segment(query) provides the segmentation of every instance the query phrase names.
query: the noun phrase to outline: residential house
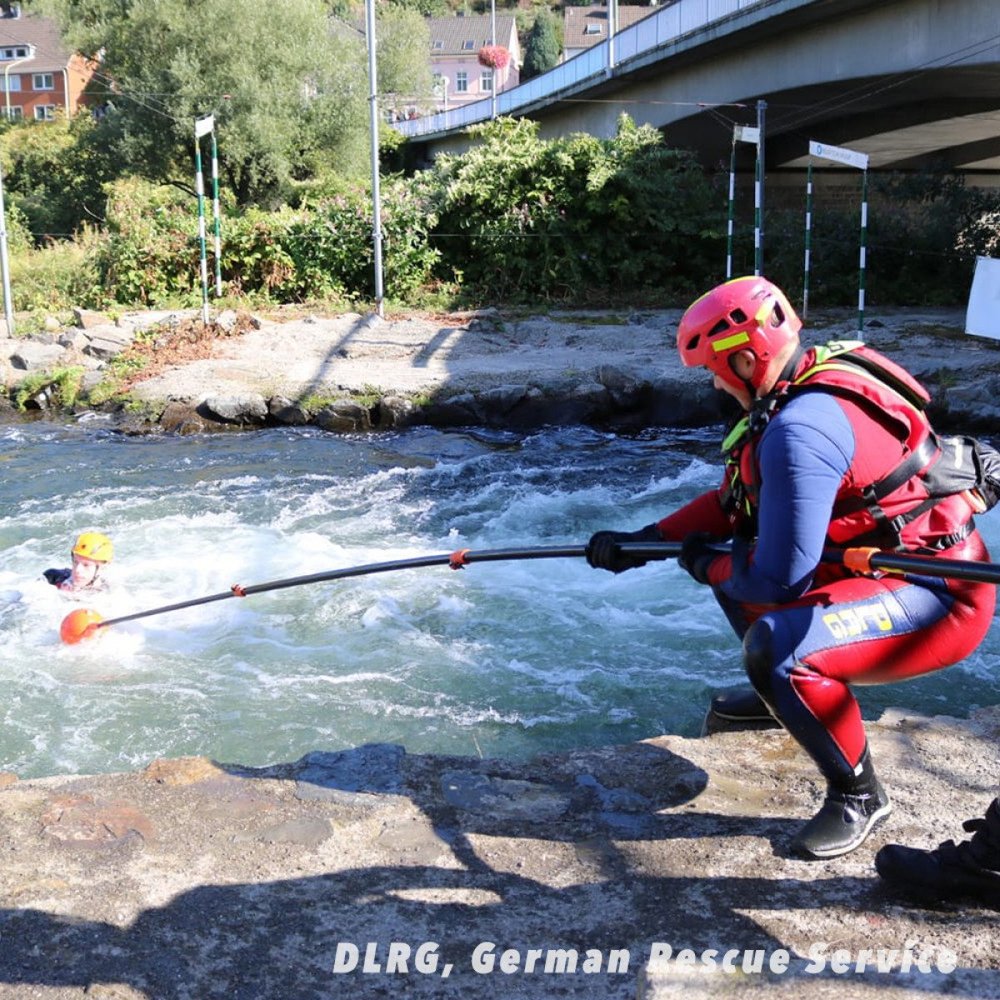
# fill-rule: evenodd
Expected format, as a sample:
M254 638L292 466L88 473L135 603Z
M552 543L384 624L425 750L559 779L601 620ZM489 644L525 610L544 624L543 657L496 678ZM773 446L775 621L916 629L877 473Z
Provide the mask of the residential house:
M62 43L56 23L49 19L31 14L22 14L19 4L0 4L0 89L0 112L10 119L52 120L59 110L71 116L83 105L83 91L97 67L79 54L69 52Z
M495 19L496 33L492 38L492 17L488 14L427 18L431 40L430 56L438 110L445 110L490 97L494 87L498 93L518 85L522 58L514 16L507 14L496 14ZM505 66L496 69L480 64L479 51L489 45L502 46L509 54L509 60Z
M588 6L565 6L563 19L564 41L562 61L565 61L608 39L608 5L595 4ZM657 11L658 6L617 5L618 21L617 29L619 32Z

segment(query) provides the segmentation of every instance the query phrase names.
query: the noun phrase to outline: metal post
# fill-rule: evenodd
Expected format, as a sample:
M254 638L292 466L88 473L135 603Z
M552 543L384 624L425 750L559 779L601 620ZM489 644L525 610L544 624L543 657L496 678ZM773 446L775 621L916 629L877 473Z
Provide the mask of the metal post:
M865 292L866 257L867 209L868 172L866 167L863 171L861 215L861 227L859 259L858 330L863 332L864 322Z
M222 296L221 259L221 230L219 192L219 178L217 144L214 126L211 133L212 178L213 186L214 247L215 253L215 290L217 299Z
M0 270L2 274L3 302L5 319L7 328L6 336L13 337L15 333L11 291L9 276L9 264L8 245L3 190L2 172L0 172Z
M371 171L372 179L375 310L379 317L384 317L384 303L382 261L382 244L378 139L379 135L377 89L376 28L374 0L366 0L365 6L370 94Z
M809 285L811 258L811 227L813 186L812 177L812 160L810 156L807 169L805 233L803 296L802 305L802 319L806 318L808 314L808 307Z
M497 66L491 67L491 118L495 119L497 115ZM491 0L491 26L490 43L492 51L495 53L496 49L496 7L495 0Z
M608 0L608 76L612 75L616 64L615 49L615 37L617 33L618 13L618 0Z
M764 163L765 159L764 136L764 121L766 105L766 101L760 99L757 103L757 127L758 131L757 148L757 164L755 188L755 275L761 275L763 271L764 217Z

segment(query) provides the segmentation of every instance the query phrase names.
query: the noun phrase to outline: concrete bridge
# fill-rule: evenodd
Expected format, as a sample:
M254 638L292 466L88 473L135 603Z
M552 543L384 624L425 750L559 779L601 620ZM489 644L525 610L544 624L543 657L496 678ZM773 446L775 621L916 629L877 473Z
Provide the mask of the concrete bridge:
M538 120L542 136L555 137L578 131L609 138L622 111L665 132L669 145L693 149L706 166L729 162L734 125L757 126L759 102L764 102L765 159L768 171L802 167L807 163L810 140L867 153L872 170L955 169L983 180L1000 170L1000 0L675 0L631 28L517 88L497 95L496 113ZM430 159L440 151L460 152L469 147L468 125L491 118L494 103L487 100L396 126Z

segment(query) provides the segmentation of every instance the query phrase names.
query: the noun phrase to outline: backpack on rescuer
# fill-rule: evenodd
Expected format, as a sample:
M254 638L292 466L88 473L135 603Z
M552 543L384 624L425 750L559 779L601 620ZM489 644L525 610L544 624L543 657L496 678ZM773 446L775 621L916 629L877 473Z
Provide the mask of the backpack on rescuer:
M989 444L967 435L942 436L930 432L940 451L933 464L920 476L932 501L965 493L976 513L983 513L993 508L1000 500L1000 451ZM869 354L862 342L837 342L826 345L834 362L844 361L856 365L886 384L920 411L925 410L931 397L909 374L881 355Z
M973 513L983 513L1000 502L1000 451L970 436L936 436L924 413L931 399L927 391L908 371L859 341L830 343L807 350L792 379L778 382L770 394L757 400L749 413L732 428L722 446L727 455L724 503L742 523L742 533L755 533L755 476L746 461L744 446L763 431L773 414L796 394L819 391L853 400L893 427L904 447L904 458L897 467L853 497L845 496L834 503L833 522L867 510L871 527L852 539L854 544L869 544L891 549L901 546L905 527L947 498L963 495ZM924 499L896 514L887 514L883 506L910 479L919 480ZM938 538L932 547L943 548L964 536L948 535Z

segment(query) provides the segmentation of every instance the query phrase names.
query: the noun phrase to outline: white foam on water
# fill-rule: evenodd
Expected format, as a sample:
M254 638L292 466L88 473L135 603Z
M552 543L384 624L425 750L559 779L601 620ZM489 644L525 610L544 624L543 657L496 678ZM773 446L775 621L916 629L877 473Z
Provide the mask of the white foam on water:
M33 426L0 429L0 454L8 476L0 484L0 594L22 596L0 604L0 685L0 764L25 776L139 768L155 756L197 754L255 765L295 759L314 749L389 740L419 752L526 755L542 750L625 741L669 731L696 732L710 691L741 679L739 646L711 598L671 561L617 576L592 570L581 558L474 563L457 573L442 565L297 586L238 598L228 589L452 551L581 544L598 528L635 529L718 483L715 446L696 434L626 440L582 429L518 435L419 431L351 439L306 430L174 439L122 439L105 431ZM40 579L43 568L68 565L71 540L83 528L106 531L117 546L109 594L75 603ZM59 642L58 624L74 607L92 606L107 619L219 594L222 599L115 625L72 647ZM959 668L968 699L1000 697L996 668L1000 646L996 636ZM949 697L950 684L923 679L914 703ZM998 552L1000 529L983 520Z

